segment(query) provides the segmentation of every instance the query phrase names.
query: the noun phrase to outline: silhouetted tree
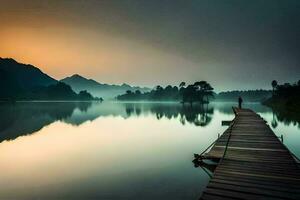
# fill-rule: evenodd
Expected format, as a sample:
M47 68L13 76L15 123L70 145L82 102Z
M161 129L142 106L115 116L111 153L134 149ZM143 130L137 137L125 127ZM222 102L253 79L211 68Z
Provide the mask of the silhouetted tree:
M192 107L193 102L196 101L196 87L193 85L189 85L183 90L183 94L182 101L183 103L188 102L189 102Z
M205 81L194 82L194 86L196 89L196 98L200 103L208 103L209 101L208 97L211 96L213 96L213 89L210 84ZM206 98L206 102L205 102L204 98Z
M272 86L273 93L272 94L274 95L275 88L279 85L278 84L276 80L273 80L271 84Z
M209 101L209 96L213 96L213 88L207 82L203 81L199 81L194 84L189 85L185 88L185 82L181 82L179 85L179 90L177 86L173 86L169 85L164 88L163 87L159 85L149 92L143 93L139 91L134 92L128 91L124 94L116 97L117 100L137 100L166 101L177 101L182 100L180 101L184 104L186 102L192 104L197 101L201 103L208 103ZM206 101L203 100L204 97L206 97Z
M164 89L159 85L157 86L156 87L157 92L158 91L162 91Z
M179 88L183 88L186 84L185 82L182 82L179 84Z
M182 104L184 104L183 96L184 90L186 88L184 88L186 84L185 82L181 82L179 85L179 96L182 100L181 101Z
M300 103L299 105L300 99L300 85L298 85L298 83L291 84L289 83L285 83L281 85L277 85L275 89L272 97L263 103L273 108L273 110L279 112L283 113L285 112L296 113L300 112ZM294 114L290 114L291 116Z
M93 97L90 93L85 90L79 92L79 96L80 100L89 100L93 99Z

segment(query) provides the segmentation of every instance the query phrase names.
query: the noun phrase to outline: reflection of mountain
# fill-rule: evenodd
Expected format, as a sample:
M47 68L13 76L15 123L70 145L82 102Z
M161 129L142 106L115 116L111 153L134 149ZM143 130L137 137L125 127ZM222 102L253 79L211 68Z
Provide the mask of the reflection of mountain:
M72 116L74 110L77 108L83 111L88 109L88 107L92 104L88 102L69 102L65 103L61 102L39 102L41 103L33 102L29 102L25 103L5 104L0 104L0 141L14 139L20 136L30 134L39 130L45 126L50 124L58 120L63 120L68 118Z
M146 116L150 115L155 116L158 120L163 119L175 119L180 121L183 125L189 123L198 126L206 126L211 122L215 110L232 115L232 105L228 103L214 103L207 106L194 105L192 108L188 105L184 106L178 103L130 103L106 102L102 103L96 102L26 102L22 103L7 104L0 103L0 142L6 140L11 140L23 135L31 134L56 121L59 120L72 125L80 125L87 121L91 121L101 116L110 117L121 117L125 119L134 116L138 116L142 115ZM277 126L278 121L282 122L288 125L291 123L295 124L300 121L298 116L291 115L287 113L276 112L271 123L273 128ZM272 113L271 109L268 108L259 104L246 104L245 107L249 107L258 112L263 113Z
M178 118L182 124L191 123L197 126L205 126L212 120L213 112L213 108L205 108L198 106L182 106L181 104L165 103L144 104L124 103L113 103L109 102L105 103L89 102L26 102L22 103L9 104L5 103L0 104L0 142L6 140L11 140L23 135L31 134L54 122L59 120L72 125L79 125L89 120L94 120L100 116L115 117L119 116L125 119L132 116L146 115L150 114L155 115L158 120L164 117L168 119L174 118Z
M147 104L125 103L125 108L127 115L127 116L138 115L149 112L153 114L155 114L157 119L160 119L164 117L168 119L177 118L178 116L180 121L183 125L187 122L191 123L197 126L205 126L209 124L212 119L214 109L211 107L196 105L192 107L188 105L183 106L180 104L175 103L171 103L161 104L162 103Z

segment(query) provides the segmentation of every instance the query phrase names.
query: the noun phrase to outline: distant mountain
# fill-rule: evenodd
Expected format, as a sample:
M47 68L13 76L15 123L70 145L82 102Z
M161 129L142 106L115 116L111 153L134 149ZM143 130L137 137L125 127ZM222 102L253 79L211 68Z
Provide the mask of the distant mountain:
M28 99L31 100L31 99L38 100L92 100L94 99L92 95L85 91L80 91L79 94L75 93L70 86L66 84L61 82L58 82L55 84L44 87L37 88L28 92L27 91L26 97L22 98L26 100Z
M271 97L272 93L272 91L270 90L264 90L260 89L262 90L256 90L238 91L231 91L221 92L216 95L215 96L215 101L223 101L232 102L236 102L240 96L241 96L244 102L262 102Z
M80 94L76 94L69 85L60 82L54 79L41 71L41 70L34 66L20 63L10 58L0 58L0 100L90 100L94 98L91 95L85 91L81 91Z
M6 81L11 81L15 82L16 86L16 87L20 87L20 89L22 89L26 90L31 89L42 86L49 86L49 85L57 83L57 80L56 80L44 73L38 68L31 65L19 63L13 59L9 58L0 58L0 70L2 75L3 73L8 77Z
M146 92L151 90L149 88L141 87L134 87L127 84L117 85L102 84L92 79L88 79L81 76L77 74L73 75L73 76L65 78L61 80L60 81L70 85L75 92L78 92L82 90L86 90L92 94L92 95L97 97L101 97L105 99L112 99L119 95L124 93L128 90L134 91L139 90L142 92Z

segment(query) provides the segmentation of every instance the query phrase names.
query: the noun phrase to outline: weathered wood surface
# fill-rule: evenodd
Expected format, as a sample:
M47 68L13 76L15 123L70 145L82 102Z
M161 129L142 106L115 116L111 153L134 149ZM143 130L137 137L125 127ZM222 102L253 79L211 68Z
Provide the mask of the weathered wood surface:
M208 153L204 155L207 158L221 159L206 189L203 193L201 199L205 200L230 199L247 199L251 200L266 199L300 199L300 169L295 160L287 148L281 142L270 128L260 116L254 112L248 109L235 109L236 116L231 125L218 140ZM227 151L224 153L227 144Z

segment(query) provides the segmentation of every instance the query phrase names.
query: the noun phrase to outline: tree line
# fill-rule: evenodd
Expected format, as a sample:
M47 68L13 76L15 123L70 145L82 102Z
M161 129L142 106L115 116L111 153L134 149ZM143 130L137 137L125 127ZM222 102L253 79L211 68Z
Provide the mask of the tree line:
M221 92L216 95L216 101L237 101L237 100L240 96L242 97L244 102L262 102L266 100L272 96L272 91L270 90L265 90L259 89L257 90L253 90L237 91L239 90L231 91Z
M296 83L288 83L280 84L275 80L273 80L271 84L272 86L272 97L263 103L265 104L272 107L274 109L284 111L295 112L299 112L300 110L300 80Z
M87 101L94 100L103 101L103 99L101 98L93 97L88 91L84 90L79 92L80 93L75 93L70 86L62 82L57 82L57 83L47 86L43 86L35 87L31 89L20 89L17 93L14 91L10 94L12 95L7 95L7 93L3 95L0 94L0 101L7 101L26 100L68 100Z
M191 105L196 102L201 104L205 104L209 103L210 99L214 97L213 87L209 83L205 81L198 81L193 84L188 85L187 86L185 82L181 82L178 86L173 86L169 85L164 88L159 85L149 92L145 92L143 93L139 90L133 91L127 90L125 94L120 95L116 97L117 100L126 101L179 101L183 104L188 103Z

